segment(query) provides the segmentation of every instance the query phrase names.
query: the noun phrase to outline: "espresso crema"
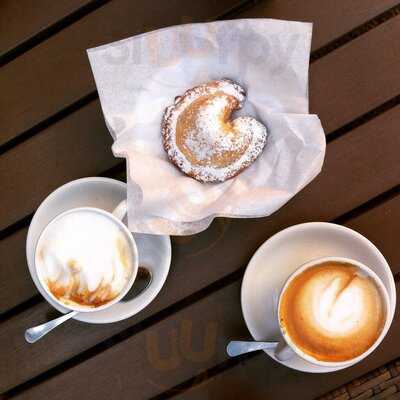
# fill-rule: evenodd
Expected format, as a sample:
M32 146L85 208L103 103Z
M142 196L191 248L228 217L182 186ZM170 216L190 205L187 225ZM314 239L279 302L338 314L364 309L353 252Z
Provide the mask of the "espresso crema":
M366 275L364 271L351 264L336 262L326 262L309 268L298 275L290 282L282 295L279 310L279 317L281 326L292 342L299 350L317 360L327 362L339 362L352 359L364 353L375 343L383 329L386 316L385 304L380 291L373 279Z

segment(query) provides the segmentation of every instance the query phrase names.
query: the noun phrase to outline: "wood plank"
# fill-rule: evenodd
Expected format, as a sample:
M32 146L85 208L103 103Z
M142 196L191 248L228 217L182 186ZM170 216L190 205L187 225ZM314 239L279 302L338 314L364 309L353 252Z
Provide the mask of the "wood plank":
M398 345L400 338L400 315L396 313L395 319L387 337L379 348L365 360L353 367L338 372L326 374L310 374L293 371L271 360L261 353L252 358L243 361L234 367L210 378L205 377L202 382L200 377L188 391L181 392L171 398L175 400L196 400L225 398L253 400L262 398L273 399L277 398L284 399L309 400L326 393L392 360L400 355ZM399 283L397 283L397 307L400 306L399 296L400 292ZM232 336L227 335L227 340Z
M35 35L89 3L93 0L73 0L65 1L43 0L21 0L17 1L13 0L3 0L0 4L0 56L18 46Z
M313 22L313 33L312 50L318 49L334 39L339 37L394 6L399 4L399 0L385 0L381 1L369 0L355 0L351 1L333 0L325 0L322 7L320 0L309 0L300 2L292 0L267 0L255 4L252 8L241 13L240 18L273 18L302 21L307 22Z
M96 174L116 164L106 143L111 143L97 102L90 104L82 109L4 154L0 159L0 179L3 189L2 207L0 211L0 230L30 214L48 192L64 182L89 173ZM313 111L320 115L327 134L350 120L355 118L364 112L377 106L391 96L400 93L400 84L396 69L392 67L399 59L400 43L396 39L400 34L400 15L311 65L311 104ZM380 48L385 54L369 55L368 48L373 49ZM381 43L394 43L390 52ZM85 142L86 147L80 150L78 145L81 140ZM54 174L53 171L62 166L62 174ZM72 157L75 162L68 162L68 157ZM61 153L59 149L66 149L67 153ZM40 179L41 185L36 185ZM374 85L365 83L374 82ZM52 139L45 138L50 135ZM75 121L75 126L70 120Z
M43 340L32 346L25 344L22 334L23 330L48 319L53 309L44 302L4 322L0 327L0 348L4 348L0 365L0 392L23 382L51 368L125 329L132 327L137 323L211 284L246 265L256 248L267 238L276 232L292 224L314 220L331 220L397 184L400 171L400 165L396 162L400 139L396 128L400 119L400 105L355 130L329 144L326 163L322 174L291 202L269 218L239 220L229 219L217 219L208 230L193 236L174 238L173 249L174 257L169 277L164 289L151 305L136 316L120 323L96 326L75 322L65 324ZM384 246L400 226L394 225L400 209L396 208L385 223L367 225L367 228L381 229ZM400 263L391 259L396 267ZM380 211L377 215L389 215ZM372 175L370 165L375 167Z
M229 359L224 348L231 338L247 338L248 334L240 309L240 279L233 283L187 307L170 317L119 343L99 354L36 386L16 397L18 399L30 399L43 397L56 398L60 392L63 398L77 398L85 386L85 398L98 400L116 397L127 398L133 395L135 399L147 399L160 394L173 387ZM197 398L256 398L255 391L260 386L272 398L293 398L308 399L321 394L398 356L400 351L397 345L400 338L400 317L397 313L396 319L387 338L377 351L358 365L343 371L329 374L330 379L321 374L306 374L277 366L275 362L265 356L259 358L264 370L253 376L245 374L235 385L230 386L218 384L218 396L212 397L203 396ZM299 381L309 384L299 385Z
M95 101L73 113L67 118L63 119L0 157L0 179L4 192L9 191L10 197L3 195L0 213L0 219L6 223L1 225L0 229L4 228L9 224L17 221L20 217L29 215L51 191L66 182L80 177L95 175L112 167L122 161L114 157L111 151L112 139L104 123L101 112L99 102Z
M150 2L146 0L118 0L106 4L14 60L3 67L0 77L0 109L7 110L7 114L0 119L1 144L9 140L93 91L95 87L86 53L87 48L124 38L141 32L190 21L200 21L214 17L241 3L244 0L204 0L200 2L191 2L183 0L171 0L167 2L160 0Z

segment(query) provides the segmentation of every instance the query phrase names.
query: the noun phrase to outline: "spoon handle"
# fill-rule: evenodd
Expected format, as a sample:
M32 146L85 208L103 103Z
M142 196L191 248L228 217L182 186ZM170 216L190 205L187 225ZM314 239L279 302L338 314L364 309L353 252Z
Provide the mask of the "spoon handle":
M29 343L34 343L52 330L59 325L73 317L79 312L73 311L60 317L42 324L35 327L30 328L25 331L25 340Z
M254 351L266 349L273 349L278 346L279 342L267 342L245 341L231 341L227 346L227 352L230 357L238 356L239 355Z

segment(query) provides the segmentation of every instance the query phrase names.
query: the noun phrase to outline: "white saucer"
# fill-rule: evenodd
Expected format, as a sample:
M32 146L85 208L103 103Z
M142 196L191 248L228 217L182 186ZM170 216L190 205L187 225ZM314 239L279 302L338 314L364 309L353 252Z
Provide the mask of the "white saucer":
M67 183L53 192L44 200L35 213L29 228L26 247L27 259L30 273L37 288L50 304L63 313L69 311L53 301L40 285L34 265L34 252L38 238L43 229L55 216L68 209L84 206L90 206L112 211L126 196L126 184L109 178L91 177L80 179ZM134 233L139 255L139 265L151 270L153 277L151 285L138 296L131 300L120 302L106 309L95 312L78 314L75 319L86 322L95 323L107 323L119 321L130 317L142 310L157 296L164 284L169 271L171 259L171 245L169 236L150 235Z
M247 327L255 340L281 340L276 312L280 291L289 275L301 265L307 261L320 257L331 256L345 257L357 260L370 267L380 277L388 292L390 300L390 322L392 322L396 304L396 290L392 273L385 259L378 249L368 240L360 234L348 228L335 224L320 222L312 222L293 226L276 234L269 239L259 248L250 261L244 276L241 291L241 300L242 310ZM331 372L345 368L318 366L305 361L296 355L287 361L281 361L276 358L273 350L264 350L270 357L286 366L297 370L316 373Z

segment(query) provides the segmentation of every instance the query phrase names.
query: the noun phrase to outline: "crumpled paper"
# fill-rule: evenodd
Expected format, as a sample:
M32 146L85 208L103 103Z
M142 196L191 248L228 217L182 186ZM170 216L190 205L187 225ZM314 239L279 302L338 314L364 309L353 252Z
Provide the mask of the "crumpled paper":
M215 216L242 218L267 216L277 210L313 179L321 170L325 153L325 136L319 118L308 113L308 72L312 24L268 19L246 19L175 26L147 33L88 50L88 55L96 83L106 123L115 141L112 147L114 155L127 159L128 223L130 231L155 234L190 235L206 229ZM169 161L162 145L160 123L165 108L173 103L175 96L196 85L224 77L232 79L242 85L247 91L247 100L242 110L234 115L250 115L265 124L269 132L267 144L261 156L248 168L234 178L221 183L201 183L185 175Z

